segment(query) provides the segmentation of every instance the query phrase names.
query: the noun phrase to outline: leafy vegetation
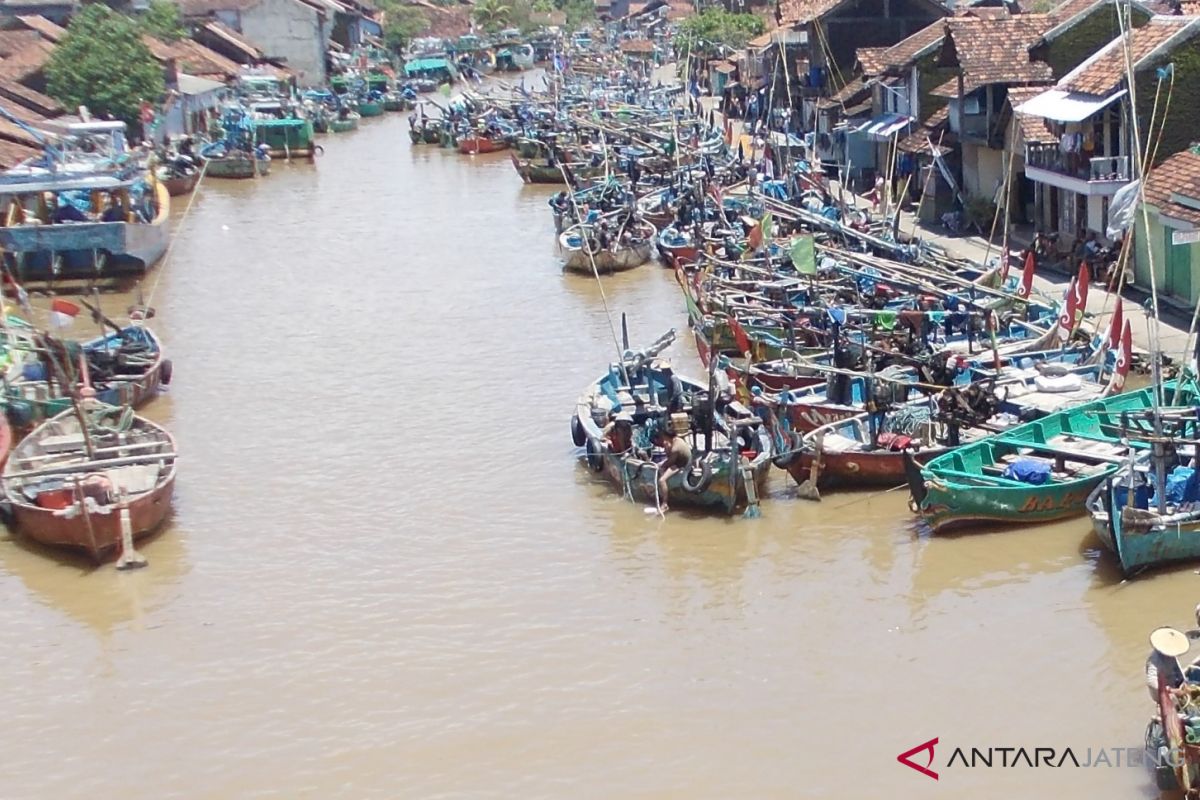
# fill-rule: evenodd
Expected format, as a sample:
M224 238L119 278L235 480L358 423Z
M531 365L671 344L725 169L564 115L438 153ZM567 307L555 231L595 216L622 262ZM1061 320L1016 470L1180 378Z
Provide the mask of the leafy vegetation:
M472 13L475 22L488 31L497 31L507 26L512 16L513 8L503 0L478 0Z
M386 20L383 29L384 44L393 51L399 53L404 50L408 43L429 28L430 22L424 11L413 5L389 0L380 4L386 13Z
M184 37L188 33L184 27L178 6L169 0L151 0L146 11L140 15L139 22L142 30L153 37L170 42Z
M163 70L142 40L138 26L129 18L117 13L100 3L87 4L71 21L66 35L50 57L45 69L48 93L69 110L85 104L93 114L123 120L133 128L138 125L141 102L157 103L164 90Z
M566 25L569 30L577 29L596 19L594 3L590 0L565 0L558 6L566 15Z
M690 51L694 53L716 55L721 48L735 50L744 47L749 40L765 32L765 24L762 18L751 14L731 13L719 8L710 8L683 21L680 26L680 36L677 40L677 47L680 53Z

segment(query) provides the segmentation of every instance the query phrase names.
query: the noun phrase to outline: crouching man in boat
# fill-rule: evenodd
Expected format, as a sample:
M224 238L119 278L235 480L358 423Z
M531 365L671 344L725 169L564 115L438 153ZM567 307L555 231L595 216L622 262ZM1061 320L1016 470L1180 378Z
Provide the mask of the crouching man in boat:
M668 499L668 484L669 480L687 468L692 461L692 449L685 439L677 434L668 424L659 431L656 443L666 450L667 458L661 466L658 480L659 500L659 511L664 514L669 510Z
M1200 605L1196 605L1195 614L1197 628L1189 631L1185 634L1170 628L1160 628L1152 633L1150 639L1152 648L1145 665L1145 671L1147 687L1152 700L1157 703L1159 699L1160 680L1168 687L1177 688L1185 682L1185 674L1178 661L1178 656L1185 654L1196 640L1200 640ZM1188 668L1189 673L1200 669L1200 657L1196 658ZM1194 682L1197 676L1188 675L1187 678Z

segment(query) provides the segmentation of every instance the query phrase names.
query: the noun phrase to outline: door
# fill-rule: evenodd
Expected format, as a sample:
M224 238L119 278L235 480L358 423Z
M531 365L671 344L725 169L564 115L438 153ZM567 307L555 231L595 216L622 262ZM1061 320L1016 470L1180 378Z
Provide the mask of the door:
M1191 278L1191 251L1193 246L1189 243L1176 245L1172 243L1172 229L1164 227L1165 251L1165 281L1167 294L1190 302Z

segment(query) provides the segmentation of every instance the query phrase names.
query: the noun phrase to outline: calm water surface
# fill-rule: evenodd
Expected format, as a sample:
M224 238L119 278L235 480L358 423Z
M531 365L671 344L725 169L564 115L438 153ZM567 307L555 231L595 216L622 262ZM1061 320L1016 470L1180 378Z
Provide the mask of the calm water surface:
M353 798L462 797L712 798L1151 797L1150 777L1140 768L943 770L938 784L895 763L895 754L938 735L940 765L954 746L1139 747L1150 706L1140 675L1150 628L1189 623L1200 581L1188 568L1122 584L1083 522L933 540L914 532L902 493L830 495L821 504L797 500L781 472L759 521L649 517L576 465L566 422L575 397L615 353L596 283L560 273L544 188L523 187L505 156L469 158L410 145L399 114L330 140L317 167L277 165L276 175L258 183L205 182L154 293L158 326L176 363L175 383L148 413L172 426L183 455L172 526L142 548L151 567L131 575L50 556L14 539L0 540L0 684L4 685L0 798ZM650 265L603 283L611 308L630 313L633 338L648 342L669 327L687 330L682 300L667 271ZM698 372L693 349L682 334L674 360Z

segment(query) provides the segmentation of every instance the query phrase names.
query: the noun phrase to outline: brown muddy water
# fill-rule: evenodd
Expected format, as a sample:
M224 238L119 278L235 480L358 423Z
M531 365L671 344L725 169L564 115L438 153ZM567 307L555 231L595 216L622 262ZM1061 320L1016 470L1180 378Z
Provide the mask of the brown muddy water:
M174 429L182 455L173 524L142 548L150 568L130 575L49 554L12 539L0 540L1 798L705 798L1140 798L1155 794L1143 768L946 768L953 747L1072 747L1082 762L1087 748L1139 748L1151 706L1141 677L1148 631L1161 624L1189 626L1200 580L1188 567L1123 584L1084 522L934 539L915 531L903 494L830 494L821 504L799 500L780 472L759 520L649 517L577 464L566 424L576 396L615 353L596 282L559 273L547 189L522 186L505 155L470 158L409 143L399 114L331 139L316 167L279 165L267 181L205 183L155 291L158 327L176 364L174 383L149 413ZM629 312L634 339L647 342L673 325L682 333L672 357L698 372L680 295L666 269L650 265L603 282L613 312ZM937 736L937 783L897 763L897 753Z

